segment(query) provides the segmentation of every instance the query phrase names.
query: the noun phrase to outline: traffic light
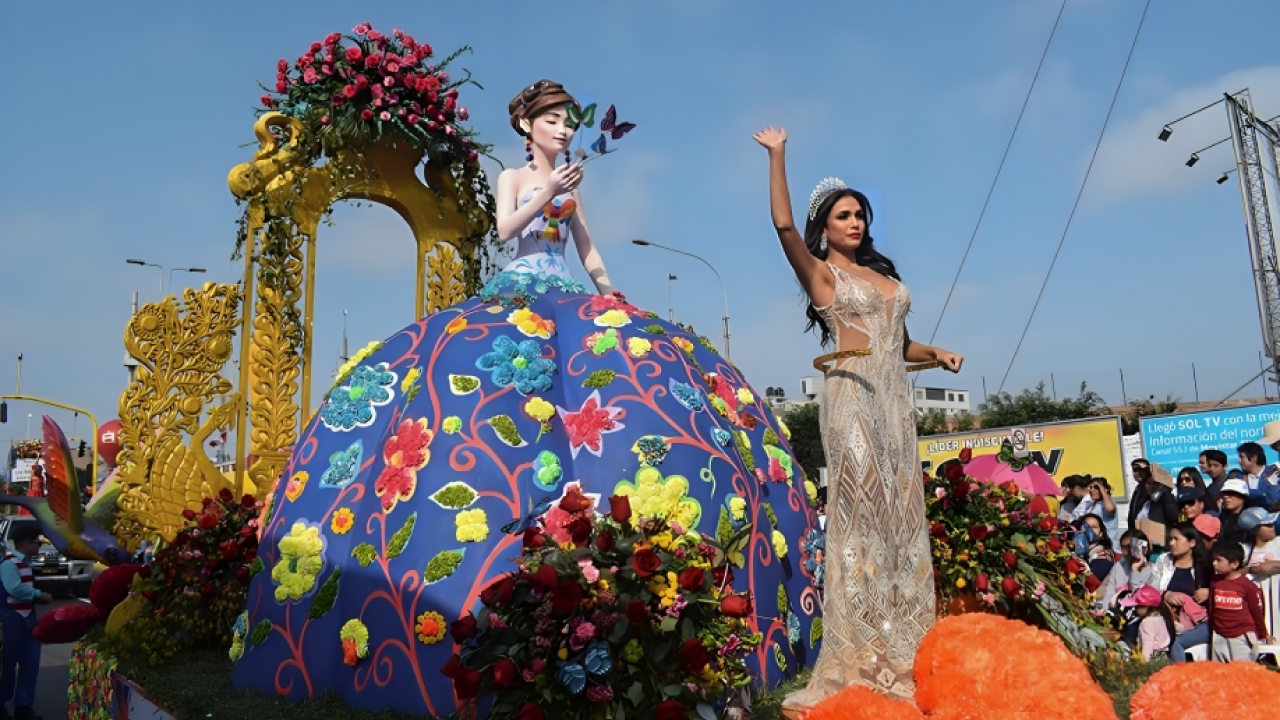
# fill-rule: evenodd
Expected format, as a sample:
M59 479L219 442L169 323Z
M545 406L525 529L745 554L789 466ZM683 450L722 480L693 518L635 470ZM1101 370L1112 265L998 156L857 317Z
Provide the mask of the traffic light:
M78 457L83 458L86 453L86 443L84 440L80 440L78 447Z
M7 423L8 412L7 403L8 402L0 401L0 424Z

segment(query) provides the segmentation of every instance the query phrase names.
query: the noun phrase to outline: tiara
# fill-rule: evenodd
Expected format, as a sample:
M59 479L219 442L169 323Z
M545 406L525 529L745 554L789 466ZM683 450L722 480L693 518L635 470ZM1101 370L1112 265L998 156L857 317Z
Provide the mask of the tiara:
M841 190L848 189L848 187L840 178L829 177L822 180L812 192L811 197L808 218L811 220L815 219L818 208L826 197L832 193Z

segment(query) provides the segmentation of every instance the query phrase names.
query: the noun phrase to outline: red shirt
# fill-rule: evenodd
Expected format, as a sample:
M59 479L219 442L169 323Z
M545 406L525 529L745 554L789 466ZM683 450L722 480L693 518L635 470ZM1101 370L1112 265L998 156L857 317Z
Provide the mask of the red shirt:
M1262 597L1259 588L1244 575L1233 579L1218 575L1211 583L1208 610L1208 623L1213 633L1226 638L1238 638L1250 632L1255 632L1258 638L1266 638L1268 634L1265 623Z

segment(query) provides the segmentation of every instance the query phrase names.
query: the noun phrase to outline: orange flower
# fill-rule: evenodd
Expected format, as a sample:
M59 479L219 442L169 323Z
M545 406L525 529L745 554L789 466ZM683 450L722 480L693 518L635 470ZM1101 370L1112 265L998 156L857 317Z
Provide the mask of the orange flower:
M443 638L446 632L446 627L442 617L438 612L428 611L418 616L418 621L416 629L417 635L420 641L428 645L437 643Z
M682 337L677 336L672 338L673 343L677 345L682 350L686 352L692 352L694 348L693 343L687 339Z
M452 320L447 324L445 329L448 334L453 335L463 330L468 326L468 320L462 315Z
M354 667L358 664L359 660L358 652L356 644L353 640L346 639L342 640L343 656L343 662L349 666Z
M336 511L331 521L331 530L336 534L345 534L351 530L354 525L354 514L349 508L343 507Z
M1280 697L1280 674L1255 664L1238 662L1228 663L1199 662L1169 665L1155 674L1131 696L1131 720L1179 720L1196 717L1246 718L1267 717L1274 714L1276 698Z
M914 667L917 706L932 720L962 720L970 718L1069 718L1073 720L1117 720L1111 700L1093 680L1085 664L1067 649L1058 636L1017 621L982 612L944 617L925 636L917 652ZM1064 703L1064 688L1070 688L1070 703Z
M838 693L826 698L813 707L805 716L805 720L921 720L925 717L909 702L887 698L864 686L858 685L850 685Z

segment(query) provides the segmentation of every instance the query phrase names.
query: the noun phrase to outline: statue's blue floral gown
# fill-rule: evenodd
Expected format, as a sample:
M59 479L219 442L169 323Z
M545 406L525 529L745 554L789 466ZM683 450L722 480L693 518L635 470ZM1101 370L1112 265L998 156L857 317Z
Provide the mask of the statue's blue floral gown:
M351 362L305 430L271 499L261 545L262 569L254 576L231 655L238 656L235 683L298 700L332 692L351 705L440 716L456 709L451 683L439 671L455 649L447 624L477 608L480 591L511 569L521 536L503 531L576 483L599 502L614 494L630 494L635 512L677 518L685 527L722 539L751 522L745 567L736 571L735 589L755 595L755 624L766 640L751 662L763 683L774 685L812 660L820 633L820 536L811 503L815 492L789 450L787 431L731 364L692 333L614 297L588 293L569 273L563 253L574 223L574 202L567 194L547 205L520 236L520 256L486 285L479 296L409 326Z

